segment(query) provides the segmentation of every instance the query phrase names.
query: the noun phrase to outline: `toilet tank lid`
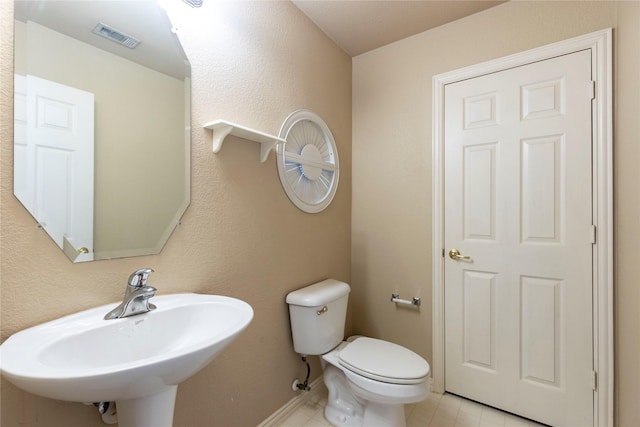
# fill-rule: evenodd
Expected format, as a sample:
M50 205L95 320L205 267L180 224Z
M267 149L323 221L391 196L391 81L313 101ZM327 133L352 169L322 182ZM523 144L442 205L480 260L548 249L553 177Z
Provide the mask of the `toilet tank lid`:
M333 279L326 279L326 280L313 284L289 293L286 298L286 302L291 305L308 306L320 306L336 300L347 295L350 291L349 284Z

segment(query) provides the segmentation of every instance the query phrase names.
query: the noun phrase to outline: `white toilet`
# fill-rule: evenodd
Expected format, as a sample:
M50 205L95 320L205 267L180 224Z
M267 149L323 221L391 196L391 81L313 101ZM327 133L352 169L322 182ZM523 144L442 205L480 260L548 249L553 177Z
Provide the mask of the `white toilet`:
M427 383L430 366L422 357L403 347L386 341L364 337L353 337L343 342L349 289L349 284L332 279L328 279L287 294L294 347L295 351L303 356L322 355L323 379L329 393L325 416L334 426L405 427L404 404L422 401L429 395Z

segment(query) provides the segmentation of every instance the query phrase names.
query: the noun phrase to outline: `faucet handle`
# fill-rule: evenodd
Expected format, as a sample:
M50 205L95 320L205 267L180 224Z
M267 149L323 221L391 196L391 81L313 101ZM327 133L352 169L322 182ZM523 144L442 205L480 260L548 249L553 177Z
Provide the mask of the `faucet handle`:
M150 268L144 268L136 271L131 274L128 280L128 285L137 288L141 287L146 286L147 281L149 276L154 270Z

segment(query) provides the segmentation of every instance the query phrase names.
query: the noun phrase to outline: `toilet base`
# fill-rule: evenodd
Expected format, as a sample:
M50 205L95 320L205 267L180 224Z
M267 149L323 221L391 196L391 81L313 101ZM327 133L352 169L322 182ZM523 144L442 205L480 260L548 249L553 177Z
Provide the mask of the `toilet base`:
M323 378L325 385L328 390L328 400L324 411L325 417L333 425L337 427L352 427L363 426L364 405L350 392L345 375L337 368L328 365L324 367Z
M405 427L404 403L381 403L358 398L353 392L353 386L348 385L348 380L345 375L340 369L328 364L324 368L323 378L329 393L328 400L324 413L327 420L337 427L356 427L365 426L388 427Z

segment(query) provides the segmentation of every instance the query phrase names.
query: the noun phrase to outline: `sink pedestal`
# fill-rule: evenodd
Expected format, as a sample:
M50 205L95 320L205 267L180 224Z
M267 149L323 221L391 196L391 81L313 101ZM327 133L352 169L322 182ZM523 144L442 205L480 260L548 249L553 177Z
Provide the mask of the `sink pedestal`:
M118 422L118 427L172 427L175 402L177 390L177 385L166 387L163 391L146 397L116 401L116 405Z

